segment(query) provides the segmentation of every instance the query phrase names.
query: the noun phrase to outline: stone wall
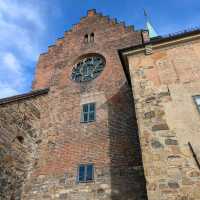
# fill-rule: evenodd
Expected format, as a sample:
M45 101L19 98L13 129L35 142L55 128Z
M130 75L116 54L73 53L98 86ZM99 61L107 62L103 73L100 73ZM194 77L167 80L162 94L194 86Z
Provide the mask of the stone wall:
M37 151L36 151L40 136L40 125L41 111L43 107L46 104L45 99L46 97L39 96L41 97L33 97L29 99L2 104L0 106L0 200L22 200L23 185L25 184L27 176L29 176L37 161Z
M139 145L137 127L135 116L131 89L127 82L118 54L117 50L133 44L137 44L141 43L141 34L130 27L125 27L124 23L119 23L93 11L89 11L87 17L82 18L80 23L76 25L69 31L65 33L65 37L57 41L56 45L50 47L48 52L40 56L36 72L36 78L33 85L34 89L50 86L48 106L49 112L47 117L41 118L41 125L42 135L41 142L38 146L38 161L33 172L26 183L23 198L25 200L36 200L40 199L57 200L67 199L72 200L87 200L94 199L109 200L113 199L128 200L141 200L146 199L146 191ZM103 72L95 79L87 82L77 83L70 79L73 67L77 60L82 57L92 53L97 53L102 55L106 61L106 65ZM95 168L94 177L94 181L89 183L77 183L77 169L80 164L86 164L93 163ZM96 102L96 121L89 123L81 123L80 120L82 103ZM84 37L86 33L90 34L92 31L94 34L94 43L84 43Z
M196 39L192 38L183 39L179 42L175 40L170 43L165 43L157 45L153 45L153 53L149 55L145 55L145 50L139 50L128 57L129 63L129 67L132 83L133 94L135 101L136 112L139 128L139 135L141 144L144 168L147 183L148 197L149 200L196 200L200 199L200 195L199 191L200 185L200 170L192 152L188 144L190 142L194 152L200 162L200 146L199 141L200 137L199 133L200 129L200 114L197 109L192 97L200 94L200 41L197 36Z

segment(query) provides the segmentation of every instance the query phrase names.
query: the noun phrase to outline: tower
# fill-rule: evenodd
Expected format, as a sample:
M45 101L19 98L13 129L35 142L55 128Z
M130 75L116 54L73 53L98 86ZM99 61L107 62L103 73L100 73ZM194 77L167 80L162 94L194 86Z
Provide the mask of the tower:
M23 199L68 199L73 200L106 199L119 199L121 200L146 199L145 182L142 165L136 120L131 89L119 58L118 50L130 46L130 43L135 45L141 44L142 40L140 31L136 31L131 27L126 27L124 23L118 23L116 19L111 19L102 15L94 10L89 10L87 16L82 18L79 24L74 25L72 29L66 32L63 38L58 39L55 45L49 47L48 52L41 55L37 66L35 80L33 84L33 90L45 88L49 88L48 99L47 104L41 112L40 129L39 141L36 150L37 160L35 160L34 166L28 174L23 194Z

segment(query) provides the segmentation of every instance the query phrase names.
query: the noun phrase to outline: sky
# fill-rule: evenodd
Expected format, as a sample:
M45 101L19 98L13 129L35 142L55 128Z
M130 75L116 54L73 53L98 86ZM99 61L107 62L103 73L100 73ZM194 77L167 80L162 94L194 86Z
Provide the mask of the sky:
M120 21L125 21L127 25L134 25L137 30L145 27L145 18L142 10L145 9L150 17L152 24L159 35L164 35L181 31L186 29L200 26L200 0L170 0L166 1L158 0L0 0L0 98L11 96L24 93L31 91L31 85L34 78L35 69L39 55L48 50L48 46L54 44L57 38L63 37L65 31L69 30L73 25L79 22L81 17L86 16L87 10L91 9L95 9L100 12L111 17L116 18Z

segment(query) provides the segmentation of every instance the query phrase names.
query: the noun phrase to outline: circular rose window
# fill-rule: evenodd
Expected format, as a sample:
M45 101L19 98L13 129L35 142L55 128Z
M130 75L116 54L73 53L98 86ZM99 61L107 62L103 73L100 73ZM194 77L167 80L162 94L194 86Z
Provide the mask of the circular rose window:
M71 78L76 81L78 82L82 82L91 80L97 77L103 70L105 66L105 60L102 56L98 55L94 55L92 56L88 56L78 61L73 68Z

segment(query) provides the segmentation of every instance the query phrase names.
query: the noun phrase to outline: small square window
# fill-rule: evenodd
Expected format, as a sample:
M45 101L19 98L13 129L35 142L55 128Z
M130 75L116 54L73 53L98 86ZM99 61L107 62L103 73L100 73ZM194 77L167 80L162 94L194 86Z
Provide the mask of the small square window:
M197 107L197 108L200 113L200 95L196 95L198 96L194 96L193 98Z
M89 104L85 104L82 106L81 121L82 122L86 123L90 122L95 121L96 115L96 110L95 103L87 103Z
M85 165L81 164L80 166L79 164L78 171L78 175L77 179L78 177L78 182L88 182L93 180L94 176L93 173L94 175L94 169L93 164L87 164Z

